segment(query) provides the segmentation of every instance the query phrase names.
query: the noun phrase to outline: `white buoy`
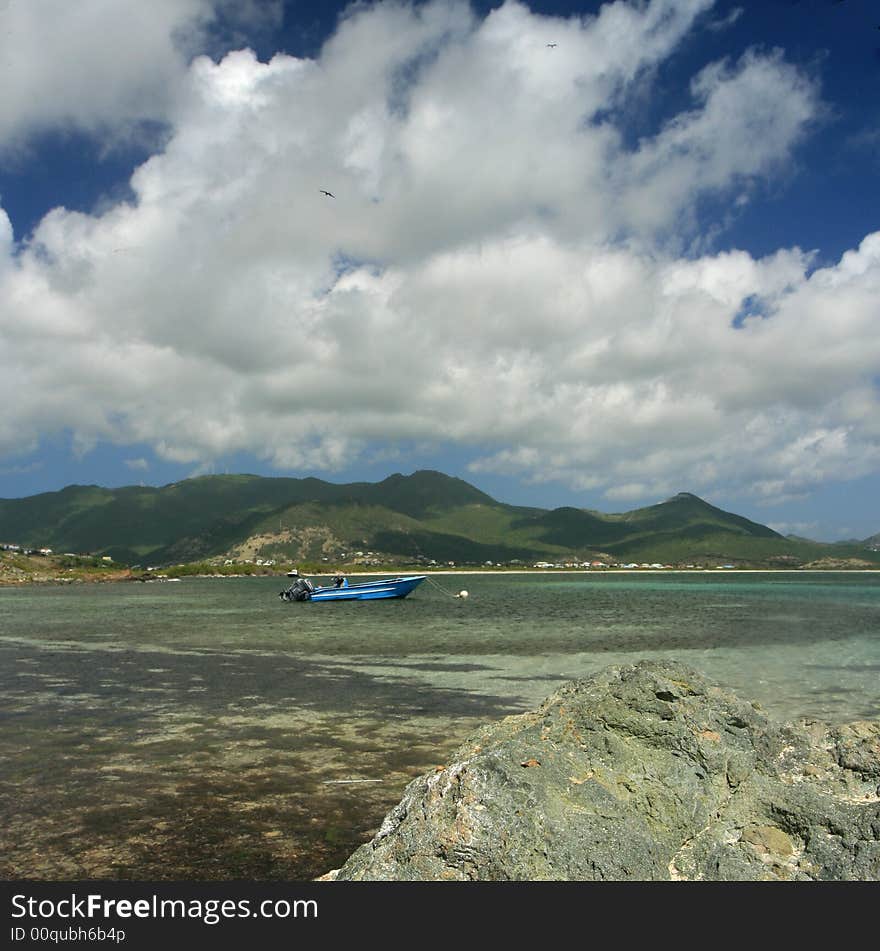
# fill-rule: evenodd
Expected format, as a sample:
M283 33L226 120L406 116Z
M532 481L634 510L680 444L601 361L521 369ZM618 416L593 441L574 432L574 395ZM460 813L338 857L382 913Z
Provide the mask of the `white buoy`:
M468 596L468 591L466 590L461 590L456 596L457 598L466 599Z

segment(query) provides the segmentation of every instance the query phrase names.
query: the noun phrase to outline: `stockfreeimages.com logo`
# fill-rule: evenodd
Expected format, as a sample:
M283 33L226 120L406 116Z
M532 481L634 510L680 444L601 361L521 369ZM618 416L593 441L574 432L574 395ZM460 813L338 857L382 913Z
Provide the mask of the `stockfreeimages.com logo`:
M318 918L318 905L314 899L267 899L253 903L247 899L167 899L155 895L141 899L107 898L99 894L78 895L74 893L61 899L38 899L21 894L12 896L12 919L44 920L49 919L87 920L100 919L106 922L135 919L182 919L199 920L208 925L214 925L226 919L257 918Z

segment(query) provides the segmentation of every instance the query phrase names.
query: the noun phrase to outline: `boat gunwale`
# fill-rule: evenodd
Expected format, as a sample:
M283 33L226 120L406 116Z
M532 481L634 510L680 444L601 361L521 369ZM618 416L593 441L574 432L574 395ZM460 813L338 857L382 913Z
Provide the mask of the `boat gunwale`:
M375 589L383 585L392 585L399 582L420 581L426 580L427 575L418 575L416 576L397 576L392 578L380 579L369 581L350 583L346 586L324 585L315 587L313 594L320 591L349 591L355 589L370 588Z

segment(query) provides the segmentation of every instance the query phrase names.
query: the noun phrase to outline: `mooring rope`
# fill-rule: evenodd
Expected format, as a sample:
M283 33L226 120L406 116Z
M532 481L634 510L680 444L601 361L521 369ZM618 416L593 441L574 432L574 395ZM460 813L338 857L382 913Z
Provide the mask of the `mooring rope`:
M455 599L464 599L468 597L468 593L465 589L455 594L453 594L444 588L432 579L430 575L425 575L426 579L444 594Z

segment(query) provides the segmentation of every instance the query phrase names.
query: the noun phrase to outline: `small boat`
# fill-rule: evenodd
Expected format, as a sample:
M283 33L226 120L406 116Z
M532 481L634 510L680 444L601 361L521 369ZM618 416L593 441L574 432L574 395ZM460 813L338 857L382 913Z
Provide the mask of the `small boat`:
M350 583L347 578L337 577L332 585L324 586L315 586L308 578L299 578L289 587L278 594L281 599L287 601L336 601L405 598L425 579L425 575L400 577L363 582Z

